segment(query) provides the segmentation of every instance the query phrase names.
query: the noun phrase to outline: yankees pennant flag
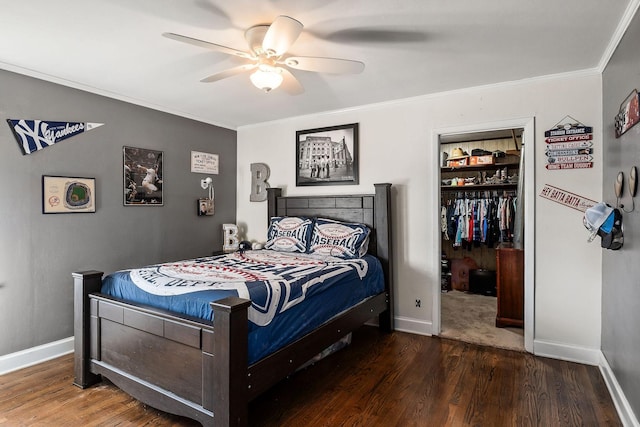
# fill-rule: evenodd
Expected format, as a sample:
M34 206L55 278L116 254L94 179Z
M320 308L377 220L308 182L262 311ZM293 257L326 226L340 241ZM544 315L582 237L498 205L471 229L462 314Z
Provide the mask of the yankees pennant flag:
M8 119L7 121L11 127L22 150L25 155L53 145L58 142L84 132L89 131L103 125L103 123L65 122L36 120L21 120Z

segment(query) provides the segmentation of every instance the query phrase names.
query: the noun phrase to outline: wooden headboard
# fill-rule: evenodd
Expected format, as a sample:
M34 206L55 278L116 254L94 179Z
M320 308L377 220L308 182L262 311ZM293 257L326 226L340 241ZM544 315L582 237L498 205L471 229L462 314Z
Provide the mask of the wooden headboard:
M281 188L268 188L268 204L267 221L276 216L294 216L319 217L348 222L354 222L366 224L371 230L371 234L368 252L380 259L384 273L387 292L391 301L393 288L393 262L391 217L392 213L390 192L392 184L386 183L374 184L376 194L352 195L345 195L295 196L289 197L283 196ZM390 317L393 320L393 313Z

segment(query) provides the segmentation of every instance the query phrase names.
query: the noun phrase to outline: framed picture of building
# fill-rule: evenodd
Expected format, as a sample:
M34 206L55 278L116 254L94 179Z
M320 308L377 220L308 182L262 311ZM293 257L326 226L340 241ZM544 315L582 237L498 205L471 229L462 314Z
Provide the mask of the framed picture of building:
M123 147L123 164L124 206L163 206L163 152L149 149L130 147Z
M335 185L358 185L358 123L321 128L296 131L296 186Z

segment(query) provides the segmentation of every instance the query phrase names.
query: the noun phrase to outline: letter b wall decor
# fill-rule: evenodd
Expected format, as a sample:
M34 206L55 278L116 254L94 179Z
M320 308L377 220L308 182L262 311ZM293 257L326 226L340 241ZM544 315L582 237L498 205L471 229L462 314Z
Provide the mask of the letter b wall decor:
M267 164L261 163L251 163L250 168L252 177L251 182L250 202L256 202L265 201L267 198L267 189L269 186L266 181L270 175L270 170Z

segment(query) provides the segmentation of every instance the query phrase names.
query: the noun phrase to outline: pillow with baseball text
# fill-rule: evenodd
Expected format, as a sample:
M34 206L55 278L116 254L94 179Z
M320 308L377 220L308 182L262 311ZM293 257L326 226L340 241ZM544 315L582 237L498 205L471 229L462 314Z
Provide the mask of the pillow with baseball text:
M317 218L314 225L308 252L311 254L331 256L346 259L359 258L363 256L367 253L369 240L370 230L366 225L357 223L348 223L321 218Z
M306 253L312 231L313 219L302 217L294 217L287 216L283 217L272 217L270 223L267 234L267 241L265 245L265 249L283 252L295 252Z

